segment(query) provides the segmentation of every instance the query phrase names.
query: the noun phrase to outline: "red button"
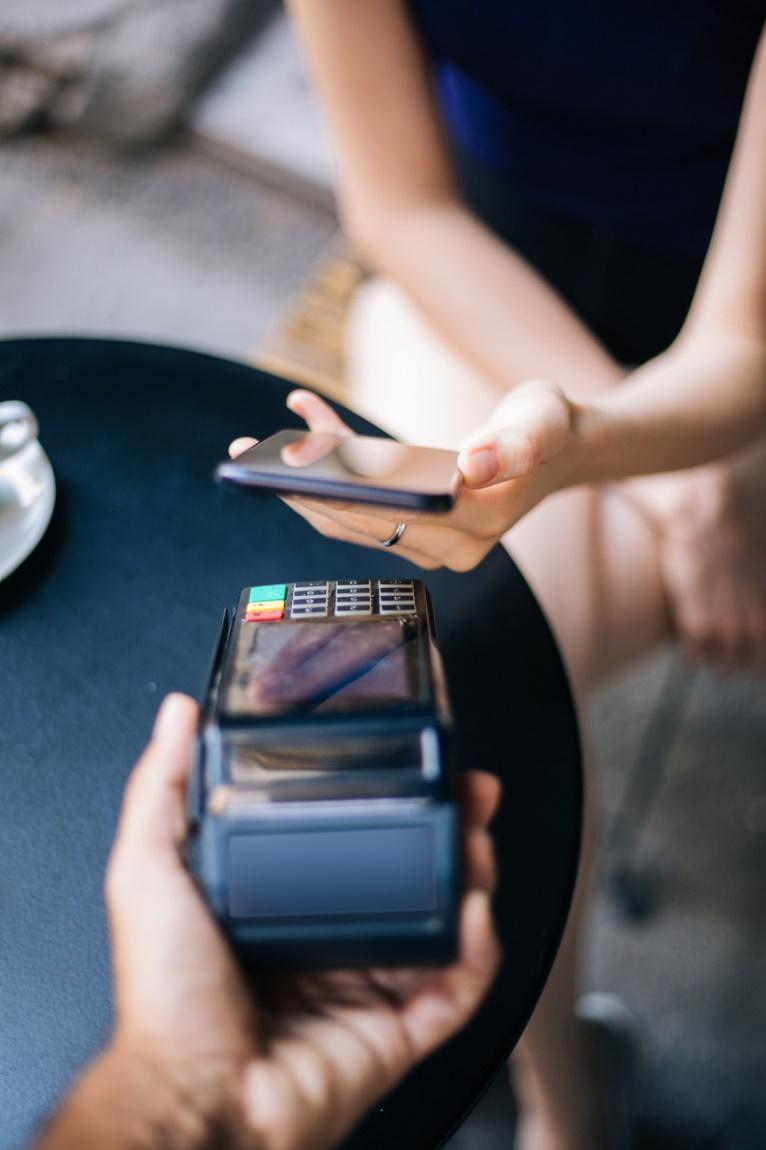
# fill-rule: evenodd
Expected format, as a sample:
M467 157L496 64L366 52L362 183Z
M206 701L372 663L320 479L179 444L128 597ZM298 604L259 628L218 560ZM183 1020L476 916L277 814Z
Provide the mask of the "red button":
M252 612L248 611L245 616L245 621L252 622L279 620L284 618L284 611L279 611L257 612Z

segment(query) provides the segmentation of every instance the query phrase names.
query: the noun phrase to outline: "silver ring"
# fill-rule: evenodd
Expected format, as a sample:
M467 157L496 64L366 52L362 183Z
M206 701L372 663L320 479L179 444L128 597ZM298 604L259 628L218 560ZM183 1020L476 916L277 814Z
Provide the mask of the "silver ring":
M407 526L405 522L399 522L390 536L385 540L381 541L381 546L385 548L390 548L396 545L402 537L405 531Z

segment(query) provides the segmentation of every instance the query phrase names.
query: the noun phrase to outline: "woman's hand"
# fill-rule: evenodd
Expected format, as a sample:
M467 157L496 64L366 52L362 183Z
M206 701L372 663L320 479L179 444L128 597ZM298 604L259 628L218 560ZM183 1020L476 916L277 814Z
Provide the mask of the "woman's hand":
M663 585L678 638L690 658L712 660L727 665L766 666L766 535L760 502L751 497L728 464L628 480L621 488L656 530ZM582 430L597 409L573 405L553 384L529 382L511 391L496 408L489 429L474 436L459 454L458 463L462 479L455 508L447 514L405 513L407 526L396 552L425 569L443 566L462 571L477 565L511 526L549 494L579 480L589 469L587 433ZM289 496L284 501L325 536L379 549L396 527L400 512ZM289 409L303 417L312 430L352 435L334 411L315 394L297 390L288 397ZM233 442L229 452L234 456L256 442L250 438ZM597 466L599 441L592 440Z
M732 464L718 464L675 474L645 477L624 485L631 499L656 530L661 576L676 635L686 655L693 661L711 661L727 668L738 666L766 669L766 527L762 504L762 483L766 459L761 459L756 485L743 482Z
M447 515L406 511L406 530L396 548L398 554L424 568L447 567L460 572L475 567L514 523L548 494L568 483L576 439L573 431L577 410L554 384L530 382L513 389L498 406L488 431L473 437L459 454L458 465L462 478L455 506ZM397 511L288 495L284 501L326 537L376 548L392 535L400 516ZM327 403L309 391L294 391L287 399L289 409L303 418L311 430L349 435L353 434ZM231 443L229 451L233 458L257 441L244 437Z
M130 1150L140 1147L236 1150L327 1150L338 1143L368 1108L414 1066L469 1021L490 986L499 963L499 948L491 918L490 899L495 879L493 848L486 829L499 800L499 785L491 775L469 771L462 780L462 845L466 886L460 907L458 960L440 969L368 970L262 977L246 983L184 864L187 780L197 725L197 706L185 696L171 696L163 702L150 742L129 781L106 882L115 981L116 1028L107 1052L91 1067L45 1133L36 1150Z

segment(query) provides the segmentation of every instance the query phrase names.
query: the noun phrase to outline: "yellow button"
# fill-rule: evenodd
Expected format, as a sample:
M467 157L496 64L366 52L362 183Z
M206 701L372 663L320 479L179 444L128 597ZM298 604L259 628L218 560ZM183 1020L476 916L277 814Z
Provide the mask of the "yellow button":
M246 609L247 614L258 613L265 611L283 610L285 605L285 600L272 600L268 601L264 601L248 603Z

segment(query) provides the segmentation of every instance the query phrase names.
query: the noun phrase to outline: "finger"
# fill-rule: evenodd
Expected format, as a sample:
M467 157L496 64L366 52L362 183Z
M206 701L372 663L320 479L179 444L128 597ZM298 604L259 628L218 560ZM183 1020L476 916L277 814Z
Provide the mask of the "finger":
M342 508L333 503L299 497L287 497L292 505L298 504L309 512L337 525L353 535L362 536L371 542L377 544L391 536L397 526L397 522L373 510L360 509L359 505L353 505L347 508Z
M475 890L465 895L461 904L459 927L459 959L431 984L426 984L421 992L416 992L401 1014L415 1060L422 1058L456 1032L471 1018L490 986L499 966L500 948L492 919L490 897L487 891Z
M185 789L192 758L199 710L193 700L184 695L172 694L165 699L158 712L151 739L129 779L120 817L114 852L118 859L128 867L133 859L139 860L154 852L178 853L186 834Z
M526 475L561 451L571 432L571 406L557 387L546 383L529 383L517 387L496 410L495 419L502 419L501 429L487 431L473 438L459 454L458 466L468 488L480 488Z
M259 443L257 439L250 437L239 437L230 443L228 450L229 457L233 459Z
M378 542L370 533L361 533L350 530L346 525L344 516L339 514L334 515L327 513L321 504L292 497L283 497L283 501L298 515L323 536L339 541L350 542L369 547L375 547Z
M493 541L476 538L469 533L438 524L418 524L408 510L403 541L396 544L396 553L427 569L446 566L456 570L465 570L475 566L491 547ZM376 512L360 511L357 504L347 509L334 503L289 496L285 501L325 536L377 548L383 548L383 541L391 536L396 526L392 520L380 518ZM338 527L337 531L327 525L327 520Z
M490 892L494 891L497 880L497 866L493 841L486 830L475 829L464 834L463 841L464 885L466 890L478 889Z
M378 550L383 550L381 538L376 539L369 535L349 530L342 521L342 517L337 517L310 510L303 500L285 498L284 502L296 513L326 538L341 542L345 542ZM443 565L439 559L416 551L410 547L397 544L396 555L426 569L435 569Z
M473 1013L486 992L499 965L500 947L496 934L492 916L490 896L487 891L473 890L466 894L462 900L459 927L459 961L465 986L464 992L468 1001L464 1002L466 1022Z
M307 467L325 457L335 450L338 442L337 437L325 438L330 433L322 432L309 432L298 440L284 446L280 453L282 461L288 466L297 468L302 467Z
M287 397L286 404L290 411L304 419L312 431L325 432L347 435L353 434L350 429L328 404L317 395L311 392L302 390L295 390Z
M415 523L445 529L445 513L430 513L408 508L405 512L400 508L382 506L370 506L357 501L329 499L318 499L303 495L297 496L293 495L288 497L320 513L335 516L344 516L355 515L376 525L376 533L380 524L389 526L389 534L400 520L402 515L406 515L407 528L411 529Z
M484 828L490 823L498 808L502 791L502 785L497 777L485 771L471 770L460 776L459 785L463 824L467 828Z

